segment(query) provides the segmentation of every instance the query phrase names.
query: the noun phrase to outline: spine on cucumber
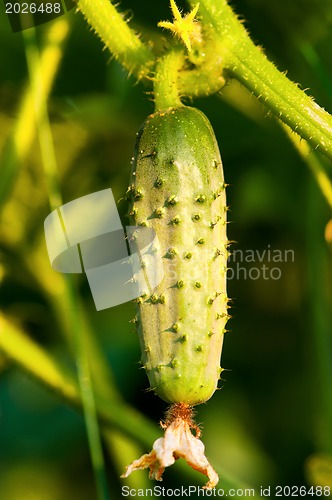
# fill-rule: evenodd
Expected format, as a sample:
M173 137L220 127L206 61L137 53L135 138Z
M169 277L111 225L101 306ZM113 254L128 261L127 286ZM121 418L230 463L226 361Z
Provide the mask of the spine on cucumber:
M170 403L184 403L195 405L205 402L212 396L216 389L221 370L220 361L225 325L228 318L226 284L227 258L226 215L226 198L221 158L213 130L206 116L198 110L190 107L182 106L157 112L148 117L138 133L133 162L132 181L129 192L132 201L130 211L134 224L153 228L159 240L165 277L155 290L147 290L138 300L137 324L142 353L142 362L148 376L151 388L164 400Z

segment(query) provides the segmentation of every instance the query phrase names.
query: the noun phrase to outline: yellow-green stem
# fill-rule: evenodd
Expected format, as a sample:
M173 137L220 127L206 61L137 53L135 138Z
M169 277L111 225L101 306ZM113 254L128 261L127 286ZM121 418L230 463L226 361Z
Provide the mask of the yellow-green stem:
M0 313L0 352L2 353L30 375L75 406L82 406L82 401L80 391L75 375L69 371L66 367L49 352L45 350L26 335L20 326L10 321ZM148 447L158 436L158 428L145 417L128 405L118 400L105 400L98 394L96 398L97 411L100 421L109 426L113 426L124 431L126 435L132 436L139 442Z
M195 96L204 95L218 91L223 84L224 79L235 78L251 91L272 113L289 126L308 142L313 149L317 149L332 160L332 117L294 84L269 61L259 47L255 46L244 27L228 4L226 0L201 0L198 13L205 38L205 44L200 63L191 71L180 72L178 78L178 88L181 95ZM96 0L93 4L88 0L79 0L79 8L110 50L130 72L132 72L139 78L146 76L153 65L153 57L147 48L142 44L137 36L127 25L121 16L107 0ZM197 0L188 0L192 7L196 6Z
M308 308L310 325L312 353L312 375L314 379L315 409L314 413L316 418L316 440L318 450L327 453L332 454L332 341L331 337L332 325L330 285L329 273L331 268L329 250L323 238L324 228L327 214L316 186L310 179L306 196L307 204L305 213L307 236L306 240L308 299Z
M97 418L96 407L87 346L85 336L81 336L82 323L78 305L77 292L71 276L67 276L67 284L70 315L69 319L73 338L79 384L83 406L88 438L99 500L108 500L108 489L105 471L103 454ZM58 208L62 203L60 190L58 184L57 164L55 154L51 129L45 100L40 103L39 92L43 85L41 70L40 56L34 27L22 32L25 41L27 62L30 79L38 133L42 159L47 185L50 204L52 209Z
M109 0L79 0L77 6L87 21L93 28L105 45L110 51L130 73L132 73L139 79L147 77L154 63L154 56L148 47L143 43L135 32L130 28L123 15L120 14Z
M182 105L179 93L178 84L178 74L180 69L184 62L184 55L182 51L176 51L174 50L169 52L158 61L154 78L154 91L155 109L156 111L166 109L172 107L178 107Z
M54 21L52 25L52 29L46 31L46 33L40 55L40 62L39 69L42 85L39 86L38 95L34 97L30 90L30 86L27 86L24 92L18 112L18 117L13 132L5 145L4 152L1 159L0 182L0 209L5 203L9 196L17 174L29 151L36 132L36 124L41 116L44 112L44 104L52 88L59 65L61 61L63 52L62 48L68 36L70 27L68 19L64 17Z
M255 95L275 116L288 125L302 137L306 139L313 149L317 149L332 160L332 117L292 82L269 61L261 49L254 45L243 25L238 19L228 4L226 0L219 0L218 4L213 0L201 0L200 5L200 16L205 27L219 44L219 50L223 55L224 74L237 79ZM194 5L195 0L189 0L190 5ZM216 75L211 75L211 78L216 78Z
M309 146L307 142L301 139L296 133L292 132L288 126L284 125L284 129L285 129L288 136L305 162L308 166L314 177L320 190L332 211L332 182L327 173L326 170L322 164L322 159L318 157L315 153L311 151Z

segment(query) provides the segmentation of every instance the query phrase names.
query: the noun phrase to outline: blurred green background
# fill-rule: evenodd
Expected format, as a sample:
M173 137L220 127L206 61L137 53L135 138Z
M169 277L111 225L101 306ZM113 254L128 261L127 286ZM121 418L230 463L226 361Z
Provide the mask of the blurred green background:
M244 253L229 264L235 275L227 284L233 302L232 317L225 340L222 361L224 369L221 388L208 403L197 408L197 421L203 423L203 438L209 459L222 476L223 472L237 484L260 485L332 485L332 343L331 339L332 271L331 211L307 165L281 127L247 91L233 81L218 95L192 102L207 114L214 128L223 158L230 210L228 230L233 249ZM80 15L71 11L66 17L71 26L48 105L63 203L111 186L124 224L128 224L126 202L122 200L127 188L136 130L153 108L152 97L111 58ZM1 313L19 323L24 332L71 368L74 364L63 328L67 307L62 278L50 268L44 240L43 220L51 212L38 140L34 139L23 161L16 160L9 180L1 172L9 164L5 153L16 126L28 78L23 33L12 34L2 3L0 7L0 185L2 189L0 239ZM97 499L83 416L17 367L0 352L0 500L90 500ZM332 111L332 2L327 0L291 1L237 0L233 3L256 43L263 46L268 56L326 109ZM134 315L133 303L96 313L84 275L78 281L82 307L87 313L93 335L108 360L119 395L129 404L158 423L167 406L147 389L148 385L144 371L140 369L138 340L129 321ZM155 29L158 20L170 18L168 2L122 0L121 5L145 40L165 44L167 35ZM146 479L147 471L136 473L138 479L119 480L120 469L133 459L120 437L103 441L111 498L120 498L122 485L153 487ZM165 472L163 487L204 483L204 477L188 475L178 464ZM289 255L288 261L270 262L267 249ZM261 269L264 264L270 270L277 266L279 279L264 279ZM54 22L37 27L38 41L54 29ZM249 251L258 253L255 262L245 261ZM332 174L331 165L320 157L323 166ZM141 447L137 453L149 451ZM243 269L236 278L239 266Z

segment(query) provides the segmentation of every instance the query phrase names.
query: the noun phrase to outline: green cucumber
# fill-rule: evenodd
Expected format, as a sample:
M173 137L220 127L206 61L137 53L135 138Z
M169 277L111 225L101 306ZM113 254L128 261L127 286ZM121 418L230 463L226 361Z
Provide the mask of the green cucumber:
M192 107L181 106L157 112L149 116L138 133L133 160L132 180L128 192L132 201L130 211L134 224L153 228L159 240L164 270L164 279L152 293L147 290L138 300L139 313L136 320L142 353L142 363L149 379L151 389L166 402L196 405L207 401L216 390L221 371L220 360L225 326L228 316L227 310L226 275L227 269L226 200L222 164L216 139L210 123L203 113Z

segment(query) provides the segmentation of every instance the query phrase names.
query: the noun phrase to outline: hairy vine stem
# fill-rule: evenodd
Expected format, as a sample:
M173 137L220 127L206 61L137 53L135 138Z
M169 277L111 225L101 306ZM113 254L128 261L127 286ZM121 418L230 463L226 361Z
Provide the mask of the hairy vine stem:
M156 111L173 107L178 107L182 105L179 94L178 81L178 72L184 62L184 55L183 51L170 51L158 61L154 78L154 91L155 107Z
M201 19L207 31L212 33L219 46L218 52L223 53L224 75L238 80L260 100L275 116L288 125L302 137L306 139L313 149L317 149L332 160L332 117L325 110L320 107L296 85L292 82L270 62L260 48L254 45L243 25L238 19L228 4L226 0L219 0L218 5L212 0L202 0L200 4L200 13ZM194 5L194 0L189 0L190 5Z
M108 0L79 0L77 6L78 10L80 11L110 51L121 63L129 72L134 74L139 80L147 77L154 63L154 58L153 54L145 44L141 41L139 37L128 25L123 15L118 12L113 4Z
M193 96L207 95L219 91L227 79L235 78L239 81L262 102L269 111L308 141L311 148L318 150L332 160L332 117L291 81L270 62L260 48L255 46L243 25L225 0L201 0L198 14L205 40L196 64L190 69L178 71L178 88L181 95ZM96 0L93 5L87 0L79 0L78 8L114 55L125 67L139 79L148 80L156 62L156 58L146 45L145 45L108 0ZM189 4L193 7L197 4L196 0L189 0Z

